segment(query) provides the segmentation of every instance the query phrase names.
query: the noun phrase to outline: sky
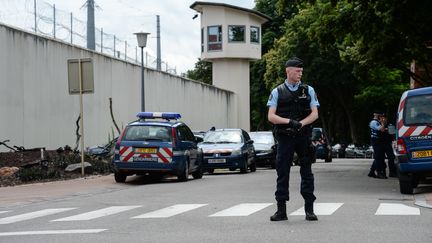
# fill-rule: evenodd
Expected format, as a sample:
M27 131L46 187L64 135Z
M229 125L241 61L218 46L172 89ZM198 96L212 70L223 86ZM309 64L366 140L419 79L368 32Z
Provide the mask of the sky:
M144 50L155 57L157 48L156 39L156 15L160 15L161 41L161 57L163 61L167 62L169 67L175 67L178 75L192 69L200 56L200 17L193 20L192 17L197 13L189 7L196 1L182 0L95 0L97 7L95 13L95 24L98 29L103 28L104 33L115 34L118 39L126 40L128 44L135 46L137 45L136 37L133 33L142 31L151 33L147 42L147 46ZM83 6L86 0L44 0L48 4L55 5L56 9L72 13L75 18L86 21L87 11ZM206 0L203 2L215 2L228 4L250 9L254 7L254 0ZM27 4L33 4L33 0L25 0Z

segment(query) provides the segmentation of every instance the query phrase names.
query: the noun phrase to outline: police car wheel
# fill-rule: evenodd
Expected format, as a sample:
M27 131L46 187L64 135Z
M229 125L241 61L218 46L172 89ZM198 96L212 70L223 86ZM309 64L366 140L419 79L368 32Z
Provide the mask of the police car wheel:
M247 173L248 167L248 157L245 158L245 159L243 168L240 168L240 173Z
M257 161L253 160L251 166L250 164L250 168L249 166L251 172L255 172L256 170L256 162Z
M399 172L399 178L400 192L403 194L413 194L414 188L413 177L406 173Z
M116 172L114 175L115 181L119 183L124 183L126 181L127 175L124 174L119 172Z
M189 162L187 161L186 160L185 165L183 171L181 171L179 175L176 177L178 177L178 181L186 181L188 180L189 172Z
M198 167L196 171L192 173L193 178L196 179L201 179L203 177L203 173L201 165L200 167Z

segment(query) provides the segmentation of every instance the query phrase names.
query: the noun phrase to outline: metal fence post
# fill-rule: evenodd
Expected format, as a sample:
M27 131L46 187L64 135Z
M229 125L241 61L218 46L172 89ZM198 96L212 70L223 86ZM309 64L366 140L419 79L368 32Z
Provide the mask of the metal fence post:
M37 13L36 0L34 0L34 30L36 34L37 32Z
M72 45L73 43L73 14L71 11L70 20L70 34L71 36L70 41Z
M55 3L53 6L53 37L56 38L56 12Z
M101 28L101 53L103 53L103 28Z

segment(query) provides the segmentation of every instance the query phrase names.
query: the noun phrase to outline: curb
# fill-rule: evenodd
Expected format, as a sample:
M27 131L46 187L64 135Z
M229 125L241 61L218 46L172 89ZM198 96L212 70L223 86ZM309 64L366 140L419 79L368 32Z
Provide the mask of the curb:
M414 204L418 206L426 208L431 208L432 210L432 193L427 193L429 194L426 194L415 196L415 202Z

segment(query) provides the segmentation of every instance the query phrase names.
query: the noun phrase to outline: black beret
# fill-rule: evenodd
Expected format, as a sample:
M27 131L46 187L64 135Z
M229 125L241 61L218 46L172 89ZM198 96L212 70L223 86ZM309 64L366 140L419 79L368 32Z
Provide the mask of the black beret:
M286 61L285 66L286 67L303 67L303 60L299 58L295 57L294 57L290 58L290 59Z
M385 115L383 111L381 110L375 110L374 113L374 115L378 115L383 116Z

